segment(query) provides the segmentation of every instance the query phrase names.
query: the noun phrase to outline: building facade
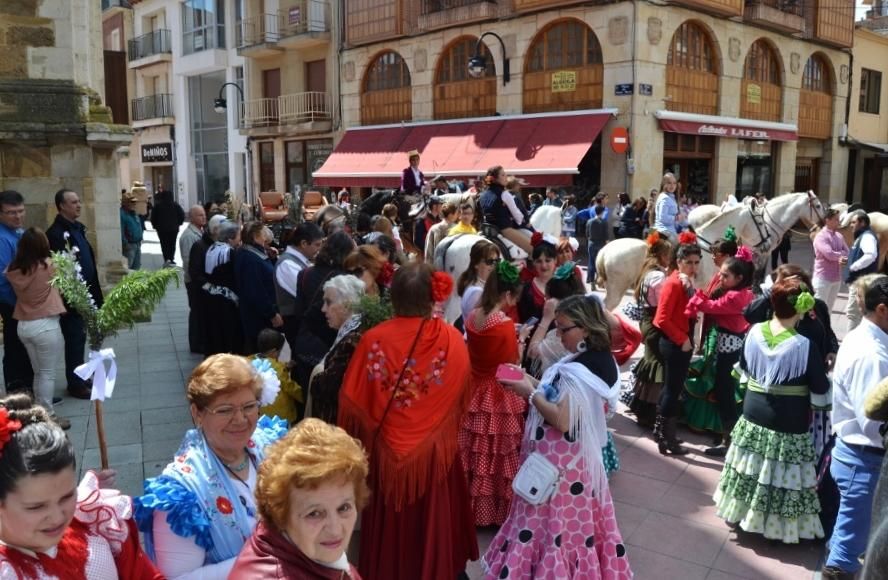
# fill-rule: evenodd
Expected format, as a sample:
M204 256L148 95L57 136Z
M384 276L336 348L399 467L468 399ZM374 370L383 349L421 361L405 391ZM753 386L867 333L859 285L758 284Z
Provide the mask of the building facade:
M345 0L345 49L342 55L342 122L345 129L497 116L507 120L578 110L613 114L598 135L591 135L584 155L575 160L574 185L640 196L659 186L663 171L675 172L685 191L702 201L717 202L727 193L751 194L813 189L824 199L844 200L848 151L839 144L849 90L849 53L853 32L853 2L774 3L768 0L684 0L663 6L639 1L597 4L543 0L513 0L505 2L422 0L411 4L390 0ZM465 67L482 35L479 52L486 57L487 68L474 79ZM618 147L611 138L618 127L628 130L628 148ZM437 172L436 159L423 158L425 173ZM509 82L503 78L504 54L509 60Z

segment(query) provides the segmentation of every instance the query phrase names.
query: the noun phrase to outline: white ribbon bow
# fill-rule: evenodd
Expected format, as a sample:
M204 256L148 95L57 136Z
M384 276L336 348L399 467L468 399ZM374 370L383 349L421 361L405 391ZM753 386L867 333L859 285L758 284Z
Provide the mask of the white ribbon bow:
M89 353L89 360L75 369L75 373L84 380L93 379L92 385L91 400L98 400L103 401L112 395L116 381L117 367L113 348L108 348L98 351L91 350ZM105 361L110 361L110 366L106 373Z

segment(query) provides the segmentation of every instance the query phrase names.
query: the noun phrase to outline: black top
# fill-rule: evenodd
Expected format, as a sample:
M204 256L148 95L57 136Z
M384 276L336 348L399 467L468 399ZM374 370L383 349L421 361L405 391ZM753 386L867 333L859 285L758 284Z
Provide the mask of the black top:
M760 393L747 390L744 400L743 415L749 421L769 429L785 433L802 434L808 432L810 407L810 398L806 396L777 395ZM783 385L806 385L811 393L824 394L829 390L829 381L826 374L824 358L816 344L809 340L808 360L806 374L782 382ZM745 357L745 345L741 351L740 366L746 373L748 368ZM749 340L750 334L745 339Z
M619 371L613 355L610 351L587 351L580 354L576 357L575 361L584 365L594 374L600 378L608 385L613 385L619 379Z
M199 240L192 245L189 255L188 272L192 284L198 287L202 287L207 280L207 276L205 270L206 255L209 248L213 243L213 239L206 231Z
M815 305L813 310L805 314L795 326L799 334L807 338L815 344L824 355L838 353L838 340L831 327L831 320L828 306L821 299L815 299ZM773 317L773 310L771 306L769 293L753 300L744 310L743 315L751 325L769 320Z
M296 310L296 316L302 316L302 323L300 329L299 350L314 355L309 358L320 360L333 344L338 331L330 327L322 310L323 304L323 285L332 278L346 272L328 266L318 265L302 270L299 274L297 281L298 290Z
M177 230L184 222L184 211L180 205L172 199L172 192L159 192L155 197L155 203L151 212L150 220L153 226L159 231L166 231Z
M67 251L69 246L79 248L75 258L81 267L81 274L88 286L89 292L93 299L97 308L101 308L103 304L103 295L98 276L95 251L86 237L86 228L82 223L69 221L58 214L53 223L45 232L51 251ZM70 235L68 239L64 238L66 233Z

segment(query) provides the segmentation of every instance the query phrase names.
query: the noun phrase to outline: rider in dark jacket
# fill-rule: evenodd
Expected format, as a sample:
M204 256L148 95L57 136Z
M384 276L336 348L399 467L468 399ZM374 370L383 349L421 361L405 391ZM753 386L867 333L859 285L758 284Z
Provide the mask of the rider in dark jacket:
M489 169L485 178L487 188L481 195L479 203L483 217L485 223L492 225L498 228L501 234L511 242L523 249L529 255L533 249L530 243L531 232L526 215L516 201L511 192L506 191L507 177L504 170L501 166L496 166Z

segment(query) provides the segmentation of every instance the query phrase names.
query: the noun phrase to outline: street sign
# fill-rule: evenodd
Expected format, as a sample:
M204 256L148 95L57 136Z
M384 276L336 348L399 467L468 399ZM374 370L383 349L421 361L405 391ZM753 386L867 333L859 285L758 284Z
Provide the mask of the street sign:
M653 88L651 84L639 83L639 94L645 96L652 96L653 92Z
M620 84L615 85L615 96L628 96L633 94L634 85L630 83Z
M612 149L616 154L622 154L627 151L629 144L629 137L628 130L624 127L617 127L612 130L610 142Z

